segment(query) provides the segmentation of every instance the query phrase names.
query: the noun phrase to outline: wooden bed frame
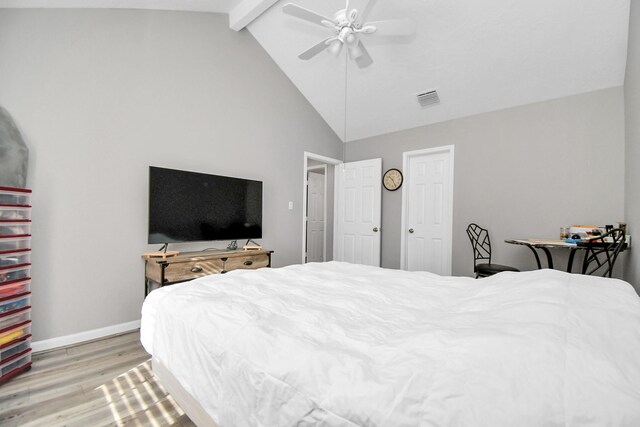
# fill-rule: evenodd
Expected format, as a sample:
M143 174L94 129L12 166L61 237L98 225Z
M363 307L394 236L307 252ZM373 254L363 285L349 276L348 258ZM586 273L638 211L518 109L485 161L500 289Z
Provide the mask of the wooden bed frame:
M195 398L183 388L179 381L175 377L155 356L152 360L152 367L153 373L163 386L194 423L199 427L220 427L210 416Z

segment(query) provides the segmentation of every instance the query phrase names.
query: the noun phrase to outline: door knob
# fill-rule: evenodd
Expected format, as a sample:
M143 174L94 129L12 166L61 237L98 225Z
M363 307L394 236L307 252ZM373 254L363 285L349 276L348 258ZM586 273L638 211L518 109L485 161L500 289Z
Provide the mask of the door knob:
M412 228L408 230L410 234L413 234L414 233L414 229Z
M374 227L373 230L373 232L378 232L379 230L379 228L378 227Z

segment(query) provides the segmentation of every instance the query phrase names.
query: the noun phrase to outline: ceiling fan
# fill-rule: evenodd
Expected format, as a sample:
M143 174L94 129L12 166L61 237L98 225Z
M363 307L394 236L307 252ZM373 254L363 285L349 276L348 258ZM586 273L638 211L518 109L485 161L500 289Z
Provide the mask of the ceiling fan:
M371 35L394 36L406 36L415 34L415 23L409 19L386 20L382 21L365 22L366 17L375 0L369 0L361 14L356 8L350 9L348 0L346 0L345 8L337 11L331 19L295 4L289 3L283 6L283 12L298 18L326 27L332 31L333 35L323 40L297 56L305 61L310 59L327 49L333 54L338 55L346 44L350 56L361 69L373 64L373 60L362 42L361 37Z

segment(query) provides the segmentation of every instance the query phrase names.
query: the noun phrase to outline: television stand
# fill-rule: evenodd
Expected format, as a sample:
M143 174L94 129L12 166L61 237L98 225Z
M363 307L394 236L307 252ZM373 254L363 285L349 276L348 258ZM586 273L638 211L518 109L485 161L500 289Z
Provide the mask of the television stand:
M271 258L272 250L261 249L252 251L236 250L202 251L196 252L184 252L171 257L149 258L146 253L143 257L145 262L145 297L152 290L159 287L192 280L201 277L214 274L223 274L229 271L240 269L256 269L271 266Z

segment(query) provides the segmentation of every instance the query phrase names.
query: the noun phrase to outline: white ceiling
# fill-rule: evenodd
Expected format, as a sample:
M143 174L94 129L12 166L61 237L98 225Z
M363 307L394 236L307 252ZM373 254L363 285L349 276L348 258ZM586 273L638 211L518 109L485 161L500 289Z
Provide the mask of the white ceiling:
M248 24L248 29L342 140L350 141L481 113L623 85L626 63L630 0L462 0L452 1L420 0L375 0L368 21L411 17L417 24L416 36L401 38L368 37L364 42L374 60L370 67L361 70L344 56L336 58L326 51L309 61L298 60L298 54L330 35L329 30L282 13L282 5L292 2L327 16L344 7L345 0L0 0L0 7L105 7L206 11L229 13L231 28L239 29ZM442 104L423 108L418 105L415 95L433 89L438 89ZM362 8L362 0L351 0L352 7Z
M378 0L372 9L368 21L408 17L416 21L418 29L415 37L408 40L369 39L364 42L374 60L369 68L361 70L352 62L347 62L347 140L354 140L485 112L622 85L625 73L629 16L629 0L467 0L447 1L425 0ZM295 56L328 35L325 29L283 14L280 7L288 1L280 1L249 26L251 32L338 135L344 137L344 58L338 59L326 52L309 61L301 61ZM343 0L291 0L300 5L329 16L344 5ZM424 108L419 107L415 95L437 88L442 104Z

